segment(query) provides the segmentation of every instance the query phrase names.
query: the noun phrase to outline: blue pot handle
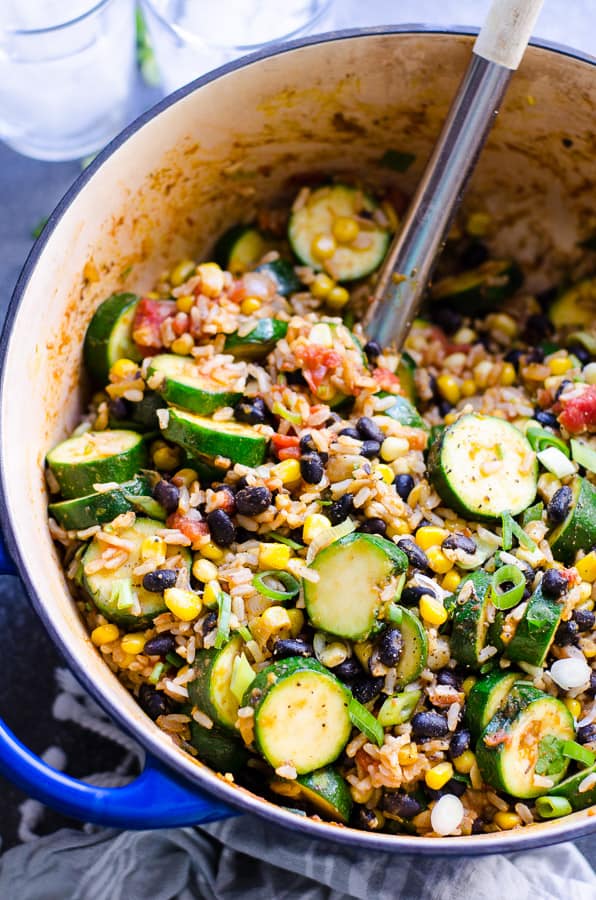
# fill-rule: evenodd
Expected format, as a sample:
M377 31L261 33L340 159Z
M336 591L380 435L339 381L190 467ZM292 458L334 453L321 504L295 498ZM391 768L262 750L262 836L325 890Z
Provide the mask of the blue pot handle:
M141 774L125 786L108 788L96 786L79 781L51 767L23 745L0 718L0 773L30 796L70 817L104 826L140 830L194 825L228 817L237 814L236 810L202 793L174 775L153 757L148 756ZM0 574L17 574L4 543L0 540Z

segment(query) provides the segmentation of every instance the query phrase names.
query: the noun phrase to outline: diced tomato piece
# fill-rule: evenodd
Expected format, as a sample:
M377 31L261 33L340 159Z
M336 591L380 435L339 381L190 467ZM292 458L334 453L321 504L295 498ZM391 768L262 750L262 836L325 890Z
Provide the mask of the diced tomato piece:
M560 423L572 434L578 434L596 428L596 385L588 385L583 391L567 399L564 393L559 400L563 408L558 417Z
M231 301L240 304L246 297L246 289L243 280L236 280L233 284L231 289L228 293L228 296Z
M299 348L296 355L301 364L303 375L312 392L316 393L318 388L323 382L328 372L341 366L342 362L342 357L335 351L321 345L313 344L305 346Z
M381 389L393 393L400 387L400 382L398 377L388 369L384 368L375 368L372 373L373 377Z
M299 459L301 454L298 446L294 447L283 448L278 451L277 455L280 461L287 459Z
M199 513L195 510L190 510L185 514L176 512L170 515L166 521L167 528L179 530L183 534L191 541L191 545L193 549L198 549L201 543L201 539L210 532L206 521L201 518Z
M171 316L176 315L176 302L169 300L157 300L142 298L139 302L136 310L132 328L133 340L142 348L153 348L160 349L163 345L160 330L162 323Z
M276 450L284 448L295 447L299 446L299 438L295 435L285 435L276 433L272 436L271 440Z

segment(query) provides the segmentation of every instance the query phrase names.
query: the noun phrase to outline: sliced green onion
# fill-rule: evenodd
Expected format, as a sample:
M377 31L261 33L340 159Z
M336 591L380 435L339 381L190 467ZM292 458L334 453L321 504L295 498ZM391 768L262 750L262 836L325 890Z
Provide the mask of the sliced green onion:
M166 515L164 508L158 502L152 498L147 496L140 496L134 495L126 491L123 491L124 498L134 507L135 511L139 511L154 519L165 521Z
M492 577L491 586L491 600L495 607L500 610L507 610L517 605L522 599L526 584L525 578L521 570L516 565L510 564L497 569ZM512 587L506 590L502 591L501 586L507 583L511 583Z
M544 505L542 501L540 501L535 504L524 511L522 515L522 528L525 528L531 521L541 521L544 509Z
M252 579L252 583L259 593L269 599L280 601L287 601L297 596L300 590L300 584L296 578L289 573L278 570L268 570L256 574ZM282 590L271 587L265 580L267 578L273 578L284 586L285 590Z
M218 622L215 641L214 645L216 649L220 649L228 642L230 631L231 603L231 597L227 592L220 591L218 598L218 605L219 609Z
M579 465L583 466L587 470L596 474L596 450L587 444L574 439L571 439L571 452L573 460Z
M163 672L165 667L165 663L161 662L156 663L148 677L148 681L152 684L157 684Z
M403 612L402 608L395 603L390 603L387 608L386 618L393 624L400 627L402 620L403 616Z
M408 721L411 717L415 709L422 694L420 690L404 691L386 699L381 707L377 717L377 722L384 727L390 727L402 724Z
M168 663L178 669L187 663L178 653L174 652L169 652L165 658Z
M406 580L406 573L402 572L397 580L395 590L395 594L393 599L393 603L396 603L400 600Z
M537 426L532 426L527 429L526 436L530 444L535 451L542 451L550 447L554 447L560 450L565 456L569 457L570 453L569 448L565 441L546 430Z
M247 643L253 639L251 633L247 625L243 625L236 629L238 634L242 637L243 640Z
M272 407L272 412L284 419L294 424L302 424L302 417L300 413L289 411L281 402L275 402Z
M248 661L244 653L242 653L234 659L230 684L230 690L240 705L248 688L252 683L256 676L255 672Z
M555 818L567 815L572 812L572 807L569 801L565 797L551 796L541 796L536 799L535 804L538 814L543 818Z
M369 740L374 741L378 746L382 746L384 742L384 731L382 726L371 712L354 698L352 697L349 702L348 710L351 722L355 727L369 738Z
M520 545L532 552L537 549L537 545L517 522L513 519L511 519L511 528L513 535L517 538Z
M267 538L283 544L295 550L299 550L304 549L304 545L297 542L292 539L277 532L271 532L267 534Z
M575 474L575 466L568 457L558 447L550 446L544 450L537 453L537 457L542 466L558 478L563 478Z
M502 539L501 541L503 550L508 551L512 548L512 531L511 524L513 520L511 516L507 511L501 515L502 523Z
M564 741L562 745L562 754L566 757L575 761L587 767L593 765L596 760L596 754L584 746L574 741Z
M116 605L117 609L122 610L128 610L134 605L134 598L130 579L125 578L114 581L111 587L110 596L111 603Z

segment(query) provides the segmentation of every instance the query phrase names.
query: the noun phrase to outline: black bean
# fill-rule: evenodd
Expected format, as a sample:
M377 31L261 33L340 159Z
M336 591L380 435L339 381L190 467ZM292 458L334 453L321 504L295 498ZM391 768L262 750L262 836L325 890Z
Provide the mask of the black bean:
M482 241L474 240L465 248L461 254L460 259L461 264L464 269L474 269L489 259L489 249Z
M510 362L514 367L516 371L519 371L520 360L523 354L523 351L518 349L513 349L507 353L504 357L504 362Z
M582 365L586 365L590 363L592 357L590 352L583 346L579 344L574 343L568 347L569 353L574 355L578 359Z
M362 439L366 441L373 441L382 443L384 439L384 434L376 423L369 417L364 416L357 421L356 427Z
M591 672L590 680L590 684L588 690L592 695L596 695L596 671Z
M288 385L298 385L303 386L307 384L307 383L301 370L300 369L292 371L285 373L286 380Z
M362 524L359 529L360 533L377 534L383 536L386 534L387 528L387 524L382 519L375 517L367 518Z
M363 675L362 668L355 657L349 657L338 665L332 668L333 674L342 681L347 682L353 681L356 678Z
M324 466L320 456L315 452L311 452L301 457L300 462L300 470L302 478L306 483L316 485L321 481L324 475Z
M470 537L458 532L455 532L446 537L442 544L442 548L452 550L460 550L469 555L473 555L477 551L477 546L474 540Z
M241 526L236 526L236 543L241 544L254 539L255 533L248 530Z
M300 453L305 454L311 452L316 451L316 447L313 441L311 434L307 433L300 438L299 445Z
M176 650L176 642L173 636L168 632L162 632L146 642L143 649L143 653L151 656L156 655L163 656Z
M175 512L178 506L180 494L178 487L165 479L162 479L156 483L152 493L154 498L164 509L167 513L171 513Z
M149 684L143 683L140 688L138 697L140 706L152 720L156 720L159 716L169 714L171 710L171 704L168 697L162 692L157 690Z
M296 656L301 657L311 657L313 654L312 644L304 638L298 637L294 638L279 639L273 644L272 654L274 661Z
M129 417L129 406L126 400L122 396L109 401L108 405L109 415L116 420L123 420Z
M459 689L461 685L461 678L454 672L448 669L444 669L437 673L436 679L438 685L447 685Z
M535 362L539 363L543 361L545 357L545 353L542 347L538 346L534 346L526 355L525 360L526 364Z
M534 418L538 421L541 426L555 429L558 428L558 422L556 417L553 413L539 409L535 409Z
M397 474L393 482L393 483L400 498L406 502L410 493L413 489L415 484L413 477L408 474Z
M444 737L449 731L446 716L433 711L424 711L414 715L411 721L412 730L412 734L415 739L430 739Z
M176 583L178 574L177 570L169 569L157 569L144 575L142 583L145 590L156 593L161 593L165 590L174 587Z
M555 492L548 504L547 509L548 518L551 522L556 524L564 521L568 514L573 498L572 490L569 486L564 485Z
M217 544L221 546L228 546L233 543L236 537L236 529L232 520L225 511L216 509L211 512L207 515L207 522L212 540Z
M347 427L338 432L339 435L349 437L357 440L361 440L360 435L356 429L352 427Z
M462 321L462 315L451 307L441 305L434 313L433 318L435 323L448 335L452 335L461 327Z
M472 823L471 830L471 834L480 834L484 833L485 821L481 817L477 816Z
M237 492L235 499L237 512L246 516L255 516L267 510L272 500L272 495L269 489L264 486L255 486L251 487L247 487Z
M347 492L331 504L328 509L328 514L332 525L336 525L346 520L352 511L353 509L353 495Z
M449 755L452 760L456 759L469 749L471 742L471 736L469 731L461 729L463 730L456 731L451 738L449 748Z
M204 619L202 620L201 627L202 634L206 635L216 627L218 622L218 613L214 610L208 612Z
M596 741L596 724L587 724L578 728L576 738L578 743L582 744L589 743Z
M365 344L363 349L366 356L369 362L374 362L377 358L382 353L382 349L380 344L376 340L371 340Z
M379 659L386 667L393 667L398 663L403 649L404 643L401 631L397 628L388 627L383 631L377 643L377 650Z
M432 801L436 801L446 794L451 794L458 797L462 796L465 792L468 786L466 782L456 778L451 778L441 789L437 790L431 789L427 787L426 792Z
M251 398L247 397L243 397L238 401L234 407L234 416L237 421L253 425L266 423L267 417L267 408L262 398L258 397Z
M448 415L453 408L453 405L445 400L441 399L438 404L439 413L444 417Z
M349 686L355 699L364 704L374 699L381 691L384 681L384 677L377 677L359 676L350 682Z
M370 440L364 440L359 454L369 459L371 459L379 455L381 445L378 441Z
M542 579L541 585L544 592L550 596L559 597L568 590L569 585L568 581L558 570L553 568L546 571Z
M419 602L420 598L425 595L436 597L435 592L429 587L424 587L416 585L410 585L403 590L400 598L401 602L414 604Z
M556 631L554 640L556 645L563 646L568 646L576 643L578 638L579 630L577 623L571 619L567 621L561 622Z
M385 791L382 798L381 805L382 810L390 815L397 816L401 818L412 818L420 813L423 808L422 804L412 795L405 792L391 792Z
M415 568L424 569L422 570L428 569L429 565L428 558L422 549L410 538L401 538L396 545L401 548L406 555L411 566Z
M554 398L554 402L558 401L561 395L572 383L570 380L566 379L560 383L555 392Z
M363 807L359 807L357 815L357 819L358 827L364 830L375 831L381 827L381 824L377 815L374 810Z
M547 316L540 314L535 314L528 317L525 327L524 334L524 340L529 344L538 344L550 336L553 332L554 328Z
M593 611L581 609L575 609L572 616L578 627L579 631L591 631L594 627L596 623L596 617Z

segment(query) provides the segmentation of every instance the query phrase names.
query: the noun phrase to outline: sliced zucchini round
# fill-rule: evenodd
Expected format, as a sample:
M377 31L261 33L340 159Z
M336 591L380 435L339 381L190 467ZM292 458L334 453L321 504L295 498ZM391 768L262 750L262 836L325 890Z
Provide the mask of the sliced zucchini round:
M556 751L556 741L574 740L575 731L572 716L562 702L540 691L529 683L518 682L511 690L501 710L492 718L479 739L476 750L476 759L485 782L517 798L529 799L552 791L552 787L547 788L534 782L535 774L543 775L556 784L563 778L569 761Z
M350 818L353 804L349 788L344 778L333 767L327 767L307 774L298 776L296 780L274 780L270 785L272 791L278 795L289 798L306 802L327 819L347 824Z
M146 446L142 436L134 431L122 430L89 431L65 440L47 454L47 463L59 485L63 498L68 499L85 496L94 493L93 484L113 482L120 483L131 480L142 468L146 467L148 459Z
M188 685L190 700L221 727L234 730L239 706L238 700L230 688L235 660L242 652L243 640L239 635L235 635L222 649L197 650L194 667L197 675Z
M323 186L312 191L304 205L292 213L289 223L288 237L293 250L300 261L318 270L326 270L336 281L349 281L365 277L380 266L387 251L390 239L390 232L375 223L372 215L378 208L378 204L366 193L350 186L337 184ZM332 256L322 260L313 251L313 242L321 236L332 238L334 223L341 217L356 219L361 227L358 235L352 243L338 243Z
M169 413L167 426L163 430L164 437L181 446L192 455L214 458L218 456L229 458L232 462L254 467L259 465L264 461L267 447L267 438L250 426L235 422L220 422L172 408Z
M357 640L365 640L375 625L383 604L381 594L389 579L408 569L407 556L392 542L380 536L361 533L352 533L323 548L315 557L310 566L319 576L319 581L315 582L304 580L304 594L307 614L313 626L334 635Z
M554 787L548 790L548 795L565 797L571 805L574 811L584 809L596 804L596 779L591 787L584 790L580 790L583 782L590 776L596 774L596 764L586 768L567 778Z
M282 258L279 258L270 262L259 265L255 271L269 276L276 286L276 291L280 296L288 297L304 289L304 287L297 276L293 266L289 261Z
M62 528L66 530L83 530L96 525L110 522L119 515L135 509L132 498L138 496L151 497L151 488L146 478L138 477L112 490L49 504L49 512Z
M430 295L433 302L442 302L466 314L479 314L499 306L521 286L523 279L521 271L515 263L509 260L489 260L476 268L460 274L443 278L432 286Z
M422 671L426 667L428 655L428 639L426 631L420 619L410 610L403 607L398 607L401 611L401 620L399 626L403 642L402 650L396 669L396 688L400 689L416 680Z
M156 390L168 402L187 410L203 415L208 415L220 408L234 405L242 396L242 391L222 389L221 385L201 375L195 361L190 358L173 354L161 354L152 358L148 371L148 377L156 376L163 379Z
M383 414L388 416L404 426L415 428L422 428L428 431L428 427L422 418L413 403L406 397L399 395L391 395L384 391L380 391L376 396L383 398L393 396L394 402L392 406L383 410Z
M247 360L260 359L269 354L274 348L278 341L287 335L288 323L281 320L269 318L263 318L258 323L248 334L241 336L236 332L227 336L224 345L224 350L239 359Z
M95 536L85 551L82 560L82 588L100 612L110 621L129 629L138 629L146 627L158 615L167 611L162 593L150 592L144 589L140 579L133 575L133 571L142 561L141 547L145 539L153 536L164 527L163 522L144 518L137 518L133 526L118 532L118 537L131 542L134 548L123 565L114 570L102 569L89 575L85 570L88 564L98 559L106 549L106 545ZM191 565L191 554L184 548L177 548L189 570Z
M514 635L507 645L504 652L508 659L519 662L524 662L534 666L543 667L560 621L564 605L560 597L554 597L543 592L541 583L529 599L522 618L518 623Z
M137 402L127 402L129 412L125 419L117 419L111 412L109 418L109 428L116 430L122 429L136 431L140 433L159 432L159 424L157 416L157 410L165 408L166 404L160 395L152 391L145 391L143 399Z
M465 715L467 723L473 738L477 738L505 702L513 684L521 679L521 675L517 672L503 671L496 671L481 679L475 683L467 698Z
M596 278L586 278L565 290L554 300L549 310L549 316L556 329L563 329L591 326L596 317Z
M349 695L345 686L323 666L313 659L292 657L269 665L259 673L245 695L243 703L254 707L255 746L275 770L283 765L292 765L300 776L331 764L340 754L349 740L352 728L348 711Z
M220 266L237 276L247 271L252 270L264 255L271 250L276 248L276 242L268 238L252 225L238 225L232 227L219 238L214 248L213 257Z
M586 479L576 476L571 483L572 495L572 501L567 517L548 537L551 550L555 559L568 565L573 563L579 550L588 552L596 542L596 487Z
M500 418L475 414L466 414L445 430L440 439L434 442L429 453L428 466L432 482L445 503L468 518L479 521L492 521L506 512L516 515L532 504L536 495L538 471L536 455L528 440L515 426Z
M97 383L103 385L107 384L110 367L120 358L127 358L137 362L141 359L141 355L132 338L132 325L139 299L137 295L131 293L113 294L102 302L95 312L88 326L84 340L83 353L84 365L91 378Z
M227 731L214 725L210 730L192 720L190 724L190 742L197 750L201 761L215 770L224 774L228 772L235 774L243 770L249 758L248 752L239 740L235 738Z
M489 625L488 616L488 608L490 601L490 592L491 578L486 572L479 570L465 577L460 583L458 587L452 614L452 631L450 644L452 656L460 662L476 667L480 664L479 654L486 644L486 638Z

